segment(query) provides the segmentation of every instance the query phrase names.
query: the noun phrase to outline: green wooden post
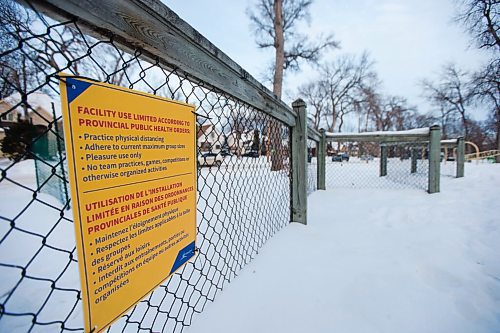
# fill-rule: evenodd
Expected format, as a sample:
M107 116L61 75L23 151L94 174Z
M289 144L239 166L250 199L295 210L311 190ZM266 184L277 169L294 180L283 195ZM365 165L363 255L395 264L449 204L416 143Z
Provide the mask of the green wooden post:
M457 162L456 177L459 178L464 177L465 156L465 142L463 137L459 137L457 140L457 154L456 159L457 157Z
M418 159L417 149L415 148L411 148L411 173L416 173L417 171L417 157Z
M388 147L385 145L381 145L380 150L380 177L387 176L387 169Z
M441 144L440 140L441 132L439 125L430 126L429 158L428 193L435 193L440 192L440 160Z
M318 190L326 190L326 135L324 129L320 129L321 136L318 147L317 156L317 186Z
M304 224L307 224L307 189L306 185L307 181L307 171L306 167L307 163L307 122L306 105L304 101L299 99L292 103L293 110L297 116L296 123L291 132L292 140L291 158L292 160L292 196L291 221Z

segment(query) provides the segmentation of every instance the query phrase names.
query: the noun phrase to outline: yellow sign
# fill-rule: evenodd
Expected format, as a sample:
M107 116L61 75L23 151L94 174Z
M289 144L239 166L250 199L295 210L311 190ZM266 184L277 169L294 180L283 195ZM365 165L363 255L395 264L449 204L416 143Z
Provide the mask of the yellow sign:
M196 138L194 106L108 84L98 83L78 78L63 77L60 84L67 156L69 171L81 282L85 325L85 332L98 332L102 331L148 294L194 255L196 231Z

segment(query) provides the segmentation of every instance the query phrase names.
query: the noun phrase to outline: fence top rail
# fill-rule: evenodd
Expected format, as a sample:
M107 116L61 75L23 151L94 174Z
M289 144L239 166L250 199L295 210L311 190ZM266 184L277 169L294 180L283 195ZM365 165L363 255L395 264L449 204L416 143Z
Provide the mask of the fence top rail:
M334 133L326 132L326 137L328 141L332 141L339 142L343 141L376 142L422 142L429 141L430 128L420 128L416 129L401 131L378 131L374 132L352 133Z
M451 139L441 140L441 147L444 148L455 148L459 145L458 144L460 138L456 138L458 139Z
M307 132L308 138L313 140L317 142L319 142L321 138L321 134L318 130L314 128L309 126L307 130Z
M37 10L57 19L69 19L78 18L78 22L85 31L94 37L107 36L112 33L115 41L130 51L133 47L139 47L147 52L141 57L152 62L157 57L165 64L172 65L187 73L192 78L206 83L276 118L289 126L295 126L296 116L293 110L278 98L270 91L190 25L184 21L174 12L158 0L128 0L124 1L106 0L30 0L29 4L34 6Z

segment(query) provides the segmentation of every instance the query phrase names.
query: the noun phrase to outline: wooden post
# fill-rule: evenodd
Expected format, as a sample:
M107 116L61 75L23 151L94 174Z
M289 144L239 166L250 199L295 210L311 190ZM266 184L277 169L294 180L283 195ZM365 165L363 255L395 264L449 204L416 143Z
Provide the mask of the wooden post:
M459 137L457 140L457 145L456 164L457 162L456 177L459 178L464 177L465 154L465 142L463 137Z
M385 145L381 145L380 148L381 153L380 154L380 177L387 176L387 165L388 151L388 147Z
M430 127L429 154L429 163L428 186L428 192L429 194L440 192L440 158L441 144L440 140L441 132L439 125L434 125Z
M321 136L318 147L317 156L317 186L318 190L326 190L326 137L324 129L320 129Z
M307 224L307 188L306 184L307 175L307 171L306 167L307 163L307 122L306 105L304 101L299 99L292 103L293 110L297 116L296 123L291 132L292 140L291 158L292 168L292 187L291 185L292 195L291 221L304 224Z
M417 157L418 159L417 149L415 148L411 148L411 173L416 173L417 171Z

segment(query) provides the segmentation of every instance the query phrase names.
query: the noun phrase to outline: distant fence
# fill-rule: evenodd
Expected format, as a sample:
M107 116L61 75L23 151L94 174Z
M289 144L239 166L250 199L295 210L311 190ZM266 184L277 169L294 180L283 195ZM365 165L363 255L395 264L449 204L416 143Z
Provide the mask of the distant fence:
M355 189L368 188L383 188L402 189L411 188L424 189L431 193L440 192L440 176L464 177L465 148L463 138L447 140L439 140L440 132L439 125L433 127L401 131L350 133L325 133L322 129L319 132L312 130L311 137L319 138L316 163L316 170L317 189L351 188Z
M428 128L395 132L371 132L350 134L346 133L327 133L326 136L328 156L326 158L326 189L341 188L416 188L425 189L430 193L439 192L440 158L440 129L438 125Z

